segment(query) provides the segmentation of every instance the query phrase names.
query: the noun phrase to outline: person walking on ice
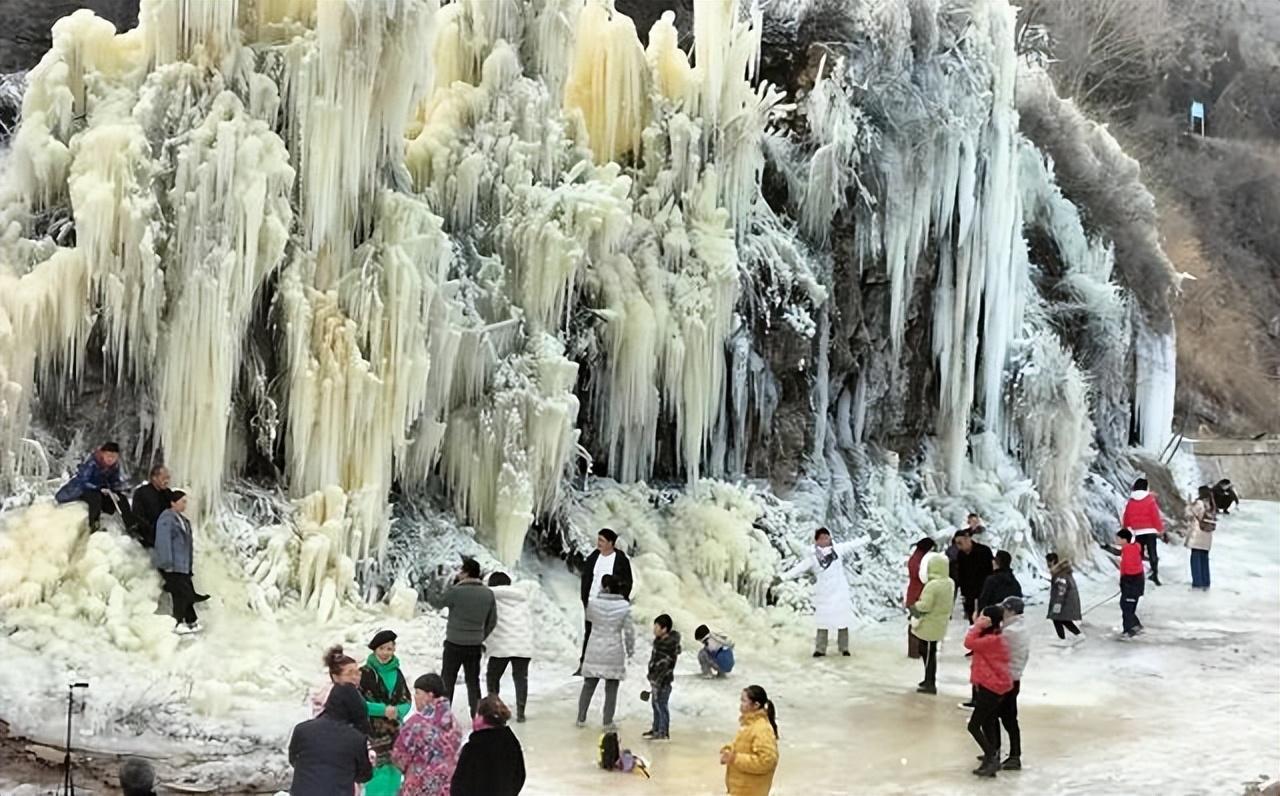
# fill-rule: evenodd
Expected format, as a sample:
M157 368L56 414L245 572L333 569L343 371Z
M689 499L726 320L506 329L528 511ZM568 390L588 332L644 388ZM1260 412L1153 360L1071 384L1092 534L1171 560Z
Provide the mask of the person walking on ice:
M1079 593L1073 575L1071 563L1065 560L1060 560L1057 554L1052 552L1045 555L1051 577L1049 606L1047 618L1053 622L1055 631L1060 640L1065 640L1067 631L1071 633L1074 640L1084 640L1080 630L1076 623L1083 621Z
M849 630L853 617L848 580L843 565L844 559L860 546L860 542L852 541L834 544L827 528L819 528L815 533L815 547L795 565L780 576L780 580L790 580L811 572L815 576L813 598L817 628L813 658L826 656L829 630L838 631L838 647L842 656L849 656Z
M1132 533L1125 528L1117 532L1116 541L1121 548L1120 561L1120 599L1123 621L1123 637L1132 638L1142 632L1143 626L1137 615L1137 604L1144 591L1144 572L1141 545L1135 542Z

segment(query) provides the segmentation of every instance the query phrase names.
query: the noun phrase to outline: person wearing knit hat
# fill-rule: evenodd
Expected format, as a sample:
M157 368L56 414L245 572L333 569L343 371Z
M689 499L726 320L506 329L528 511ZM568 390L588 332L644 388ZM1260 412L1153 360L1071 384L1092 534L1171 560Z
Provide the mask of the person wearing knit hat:
M361 670L359 690L365 701L371 725L370 747L376 755L376 764L372 777L365 789L366 796L396 796L402 784L402 774L391 761L391 753L402 723L412 708L411 695L396 654L396 633L385 628L374 635L368 646L372 651Z
M1001 770L1021 770L1021 740L1017 701L1020 690L1020 682L1029 657L1030 647L1029 630L1023 619L1025 604L1021 596L1005 597L999 605L1003 611L1002 633L1009 651L1009 669L1012 687L1001 703L998 715L1002 726L1009 737L1009 755L1001 765Z

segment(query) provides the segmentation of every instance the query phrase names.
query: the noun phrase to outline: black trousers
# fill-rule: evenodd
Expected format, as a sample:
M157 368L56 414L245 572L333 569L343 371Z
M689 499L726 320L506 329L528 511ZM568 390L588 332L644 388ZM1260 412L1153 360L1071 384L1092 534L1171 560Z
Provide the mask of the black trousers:
M444 641L441 674L446 690L446 696L452 704L459 669L463 669L471 715L474 717L480 696L480 683L479 679L482 645L459 645Z
M976 607L977 595L971 596L965 595L963 598L963 603L965 618L969 624L973 624Z
M88 506L88 518L91 529L96 530L102 514L114 515L116 511L116 504L119 504L122 517L127 527L133 519L130 510L126 495L114 493L115 501L97 490L87 490L78 498Z
M1021 754L1021 746L1020 727L1018 721L1018 714L1017 699L1020 692L1020 681L1015 681L1012 690L1004 696L1000 706L999 719L1009 737L1009 753L1011 757L1020 758ZM998 733L996 737L997 745L997 754L999 751L999 738Z
M488 694L500 694L500 681L510 663L515 687L517 714L522 714L527 701L528 683L528 674L530 658L524 657L496 658L490 657L487 664L486 681Z
M1054 620L1053 622L1056 633L1060 639L1065 639L1065 631L1069 631L1074 635L1079 635L1080 631L1073 621L1066 621Z
M193 624L198 620L194 607L196 600L191 574L167 572L161 572L166 591L171 594L173 615L176 621L180 623Z
M1002 697L994 692L977 685L974 690L974 701L975 705L967 726L969 732L981 748L985 759L998 759L1000 744L1000 714Z
M1143 546L1147 556L1150 566L1150 574L1152 578L1158 578L1158 534L1152 533L1137 537Z
M583 638L579 661L579 669L581 669L582 663L585 658L585 653L592 629L592 623L584 620L584 636Z
M918 640L918 646L919 654L923 661L925 673L924 679L924 683L929 686L936 686L937 659L936 661L938 641L930 641Z

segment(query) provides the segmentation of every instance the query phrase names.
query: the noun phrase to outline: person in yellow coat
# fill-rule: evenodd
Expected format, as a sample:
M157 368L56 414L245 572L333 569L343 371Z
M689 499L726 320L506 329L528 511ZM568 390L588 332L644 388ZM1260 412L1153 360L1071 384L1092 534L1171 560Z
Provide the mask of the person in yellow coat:
M757 685L752 685L741 691L740 712L740 728L733 742L721 748L720 763L726 766L726 786L729 796L768 796L778 761L777 728L775 708L764 689Z

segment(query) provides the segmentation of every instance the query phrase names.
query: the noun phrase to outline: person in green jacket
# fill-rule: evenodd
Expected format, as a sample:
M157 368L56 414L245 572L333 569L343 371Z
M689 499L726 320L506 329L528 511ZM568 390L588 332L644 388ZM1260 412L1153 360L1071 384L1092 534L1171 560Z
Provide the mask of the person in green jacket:
M918 600L909 607L913 622L913 633L919 640L920 655L925 666L925 679L918 684L918 693L936 694L937 647L940 641L944 638L954 603L954 582L949 576L949 560L944 556L932 552L924 558L922 564L926 572L925 585Z
M365 796L396 796L402 783L402 774L391 761L391 754L400 726L412 708L410 691L395 654L397 635L389 630L382 630L375 635L368 646L372 651L361 670L360 691L365 700L372 730L370 741L371 750L376 754L376 762L372 778L365 787Z

